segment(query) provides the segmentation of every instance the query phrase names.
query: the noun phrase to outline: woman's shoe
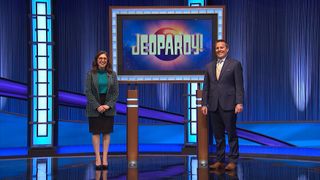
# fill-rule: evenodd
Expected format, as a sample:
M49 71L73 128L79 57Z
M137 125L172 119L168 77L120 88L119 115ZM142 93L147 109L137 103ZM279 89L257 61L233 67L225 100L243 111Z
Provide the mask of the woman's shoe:
M103 169L103 165L95 165L95 170L102 170Z
M104 170L108 170L108 165L102 165L102 169Z

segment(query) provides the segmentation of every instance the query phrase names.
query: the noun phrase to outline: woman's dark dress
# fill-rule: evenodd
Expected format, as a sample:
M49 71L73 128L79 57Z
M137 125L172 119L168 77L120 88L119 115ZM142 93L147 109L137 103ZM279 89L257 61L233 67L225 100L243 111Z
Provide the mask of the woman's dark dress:
M89 117L89 132L93 134L100 134L100 133L104 134L108 134L112 132L113 132L114 120L114 116L106 116L103 114L101 114L97 117ZM104 104L106 96L106 94L100 94L100 104Z

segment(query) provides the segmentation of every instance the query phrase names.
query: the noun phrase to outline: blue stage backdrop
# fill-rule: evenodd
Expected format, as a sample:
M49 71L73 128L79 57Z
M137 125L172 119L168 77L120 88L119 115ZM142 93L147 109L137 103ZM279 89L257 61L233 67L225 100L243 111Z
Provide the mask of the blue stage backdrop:
M254 122L269 121L320 121L320 82L319 78L320 73L319 68L320 56L319 52L320 40L319 32L320 26L320 2L316 0L297 0L293 1L283 0L239 0L235 1L221 0L208 0L208 5L226 5L226 36L227 40L230 44L230 55L238 59L242 62L244 70L245 94L244 112L240 117L240 121L250 121Z
M28 67L28 21L27 10L28 6L27 1L14 0L10 1L0 1L0 67L0 76L5 78L24 83L27 83ZM3 97L0 97L0 111L12 112L22 114L27 114L27 103L26 101Z

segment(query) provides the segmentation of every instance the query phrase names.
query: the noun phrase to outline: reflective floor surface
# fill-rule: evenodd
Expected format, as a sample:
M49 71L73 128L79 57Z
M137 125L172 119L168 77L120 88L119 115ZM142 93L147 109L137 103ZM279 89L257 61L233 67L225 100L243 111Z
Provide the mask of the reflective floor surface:
M74 157L58 157L22 159L0 159L0 180L33 179L43 180L58 179L74 180L89 179L140 179L144 180L155 179L215 179L232 179L249 180L253 179L262 180L320 180L320 162L313 161L283 160L279 159L243 158L240 159L236 170L232 172L219 171L215 171L205 168L198 168L197 165L198 164L196 156L151 155L143 155L139 157L138 164L138 168L127 168L127 163L126 156L122 155L111 155L109 158L109 169L104 171L96 171L94 168L94 156Z

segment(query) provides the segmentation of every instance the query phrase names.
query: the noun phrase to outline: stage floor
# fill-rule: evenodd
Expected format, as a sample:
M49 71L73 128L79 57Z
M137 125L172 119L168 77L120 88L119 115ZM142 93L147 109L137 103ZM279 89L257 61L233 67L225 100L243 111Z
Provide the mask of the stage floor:
M55 157L39 158L7 159L0 159L0 180L19 179L72 179L76 180L85 179L163 179L241 179L248 180L253 179L264 180L285 180L289 179L304 180L320 180L320 161L310 161L264 158L245 158L243 157L239 160L238 167L234 172L214 171L204 168L198 169L196 156L172 155L140 155L138 162L138 169L127 168L126 156L122 155L109 155L109 169L105 171L96 171L94 168L94 156Z

